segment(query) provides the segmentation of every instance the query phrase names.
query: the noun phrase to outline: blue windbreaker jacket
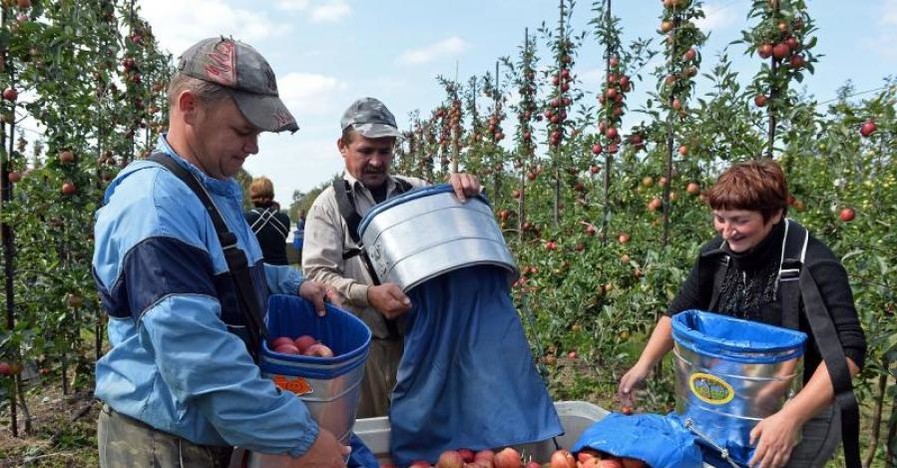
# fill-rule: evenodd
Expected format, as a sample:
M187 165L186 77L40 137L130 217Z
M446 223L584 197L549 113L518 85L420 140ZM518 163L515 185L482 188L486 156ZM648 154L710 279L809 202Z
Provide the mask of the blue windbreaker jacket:
M96 365L96 396L115 410L158 429L203 445L238 446L262 453L300 455L308 451L318 434L318 427L296 395L278 390L271 380L262 377L245 346L245 322L215 229L200 201L182 181L156 163L136 160L120 173L105 192L105 204L96 214L93 270L103 306L110 317L108 332L111 349ZM270 293L296 294L303 277L292 267L263 264L261 248L242 215L242 191L237 181L212 179L175 154L162 135L157 150L166 153L201 179L248 259L262 311Z

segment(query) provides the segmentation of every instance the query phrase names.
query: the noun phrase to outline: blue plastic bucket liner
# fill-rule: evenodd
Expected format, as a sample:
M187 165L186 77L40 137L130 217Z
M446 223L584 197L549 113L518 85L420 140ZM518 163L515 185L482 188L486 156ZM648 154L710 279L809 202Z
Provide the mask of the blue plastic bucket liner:
M671 319L677 380L677 410L688 427L699 436L698 441L719 450L724 450L735 462L746 463L751 457L750 432L759 421L777 412L794 391L801 375L802 357L807 336L802 332L698 310L680 312Z
M260 362L262 375L272 379L278 387L296 394L304 401L315 420L342 441L348 443L357 408L361 381L370 346L371 331L363 322L352 314L326 303L327 314L323 317L318 316L312 303L300 297L291 295L271 295L268 302L267 325L269 339L284 336L295 338L307 334L328 346L334 353L333 357L316 357L276 353L269 348L267 342L263 344Z

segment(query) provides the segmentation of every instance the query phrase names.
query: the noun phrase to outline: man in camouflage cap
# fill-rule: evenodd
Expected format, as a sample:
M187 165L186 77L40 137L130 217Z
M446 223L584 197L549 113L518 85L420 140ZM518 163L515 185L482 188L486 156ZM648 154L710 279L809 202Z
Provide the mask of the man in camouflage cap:
M255 235L243 217L241 186L234 178L248 156L258 153L258 135L263 131L296 131L296 123L278 95L274 73L264 58L250 46L230 39L212 38L199 42L183 54L169 86L169 129L158 140L155 157L192 177L208 195L236 241L227 251L245 255L251 280L246 288L255 294L235 293L237 283L211 217L197 195L173 171L154 160L138 160L126 167L110 184L96 219L93 270L104 309L109 315L110 351L96 363L96 396L104 403L97 426L100 467L144 467L165 466L226 467L234 445L258 453L263 466L304 466L343 467L348 448L313 420L304 403L296 395L278 389L270 379L263 378L249 350L257 350L258 335L252 333L252 300L262 312L269 293L294 294L310 299L323 314L325 287L305 279L293 267L266 265Z
M354 102L346 110L341 119L341 135L336 144L344 159L346 172L319 195L310 209L306 221L303 255L303 268L308 278L320 282L337 291L348 307L372 329L373 337L357 414L359 418L386 416L389 405L389 396L396 382L396 372L402 355L404 330L403 315L411 309L411 301L397 284L376 284L358 253L357 223L374 205L414 188L429 185L426 181L414 178L393 176L390 171L395 144L401 136L394 116L381 101L367 96ZM473 175L458 173L451 175L449 180L460 200L479 194L481 185ZM353 214L340 212L339 192L343 193L357 218L352 222Z

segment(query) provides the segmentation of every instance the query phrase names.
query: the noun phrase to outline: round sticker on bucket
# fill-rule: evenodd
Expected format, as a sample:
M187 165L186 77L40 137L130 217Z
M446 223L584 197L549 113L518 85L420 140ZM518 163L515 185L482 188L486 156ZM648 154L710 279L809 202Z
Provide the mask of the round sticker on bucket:
M306 379L299 377L276 375L272 379L276 386L284 390L289 391L299 396L310 394L314 391L313 389Z
M732 386L722 379L714 375L703 373L693 373L689 379L689 386L693 394L702 401L710 404L721 405L728 403L734 398L734 390Z

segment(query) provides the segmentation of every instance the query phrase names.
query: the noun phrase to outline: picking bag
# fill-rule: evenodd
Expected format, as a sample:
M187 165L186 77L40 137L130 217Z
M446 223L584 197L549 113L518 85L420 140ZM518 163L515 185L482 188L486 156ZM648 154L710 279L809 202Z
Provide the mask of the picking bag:
M391 426L390 450L393 460L401 467L418 460L436 461L443 450L463 448L478 450L547 440L564 432L561 423L545 385L538 373L521 323L510 297L506 270L492 265L478 265L452 271L431 279L408 291L413 306L407 317L404 354L399 367L389 415Z

